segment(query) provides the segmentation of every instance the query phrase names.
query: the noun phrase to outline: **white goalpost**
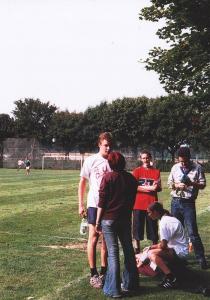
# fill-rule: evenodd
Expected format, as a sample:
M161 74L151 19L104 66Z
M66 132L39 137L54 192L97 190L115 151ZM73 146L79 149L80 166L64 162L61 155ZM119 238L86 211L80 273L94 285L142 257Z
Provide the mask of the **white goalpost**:
M79 161L80 163L80 167L82 167L84 160L86 157L92 155L92 153L86 153L82 154L78 152L74 152L76 153L67 153L69 154L63 153L44 153L44 155L42 157L42 161L41 166L42 164L42 169L43 171L46 167L46 159L54 160L56 161L61 160L66 161Z

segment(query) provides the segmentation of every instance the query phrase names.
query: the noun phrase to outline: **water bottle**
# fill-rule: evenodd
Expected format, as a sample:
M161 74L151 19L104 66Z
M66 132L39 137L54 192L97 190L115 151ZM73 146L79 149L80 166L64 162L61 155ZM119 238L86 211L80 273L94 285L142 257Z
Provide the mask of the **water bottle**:
M88 231L88 227L87 218L85 217L83 217L80 225L80 234L82 235L86 235L87 231Z

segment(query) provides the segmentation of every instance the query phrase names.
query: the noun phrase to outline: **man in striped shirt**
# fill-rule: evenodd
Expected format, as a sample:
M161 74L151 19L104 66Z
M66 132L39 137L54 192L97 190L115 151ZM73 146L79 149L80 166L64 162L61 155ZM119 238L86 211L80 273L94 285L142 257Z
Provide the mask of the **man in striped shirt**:
M191 156L189 147L181 147L178 151L178 158L179 162L174 165L171 170L168 180L168 184L172 191L171 192L172 199L171 206L171 212L173 216L180 220L181 224L186 227L189 237L194 249L195 255L202 269L206 269L208 268L204 252L204 248L198 231L196 219L196 212L195 201L198 195L199 190L205 188L206 184L205 174L201 165L194 162L190 160Z

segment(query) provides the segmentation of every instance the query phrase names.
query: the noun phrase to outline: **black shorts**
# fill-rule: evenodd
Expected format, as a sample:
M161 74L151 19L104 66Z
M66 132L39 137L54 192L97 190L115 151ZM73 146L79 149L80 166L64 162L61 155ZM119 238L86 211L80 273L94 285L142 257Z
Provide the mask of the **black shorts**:
M97 208L93 207L88 207L87 212L87 218L88 224L96 225L97 212Z
M147 211L143 210L133 210L133 238L136 240L144 240L144 236L145 224L146 222L146 229L147 239L152 241L153 243L157 243L159 238L158 235L158 225L157 220L153 220L147 215Z

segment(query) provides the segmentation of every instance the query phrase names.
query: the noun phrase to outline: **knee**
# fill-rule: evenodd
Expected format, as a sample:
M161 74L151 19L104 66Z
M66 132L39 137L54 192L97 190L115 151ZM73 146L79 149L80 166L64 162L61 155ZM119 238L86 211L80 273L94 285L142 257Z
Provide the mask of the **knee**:
M157 255L154 253L150 252L148 255L148 258L152 261L154 262L156 259Z
M95 246L96 245L98 240L98 236L96 235L90 235L88 239L89 246L90 245Z

